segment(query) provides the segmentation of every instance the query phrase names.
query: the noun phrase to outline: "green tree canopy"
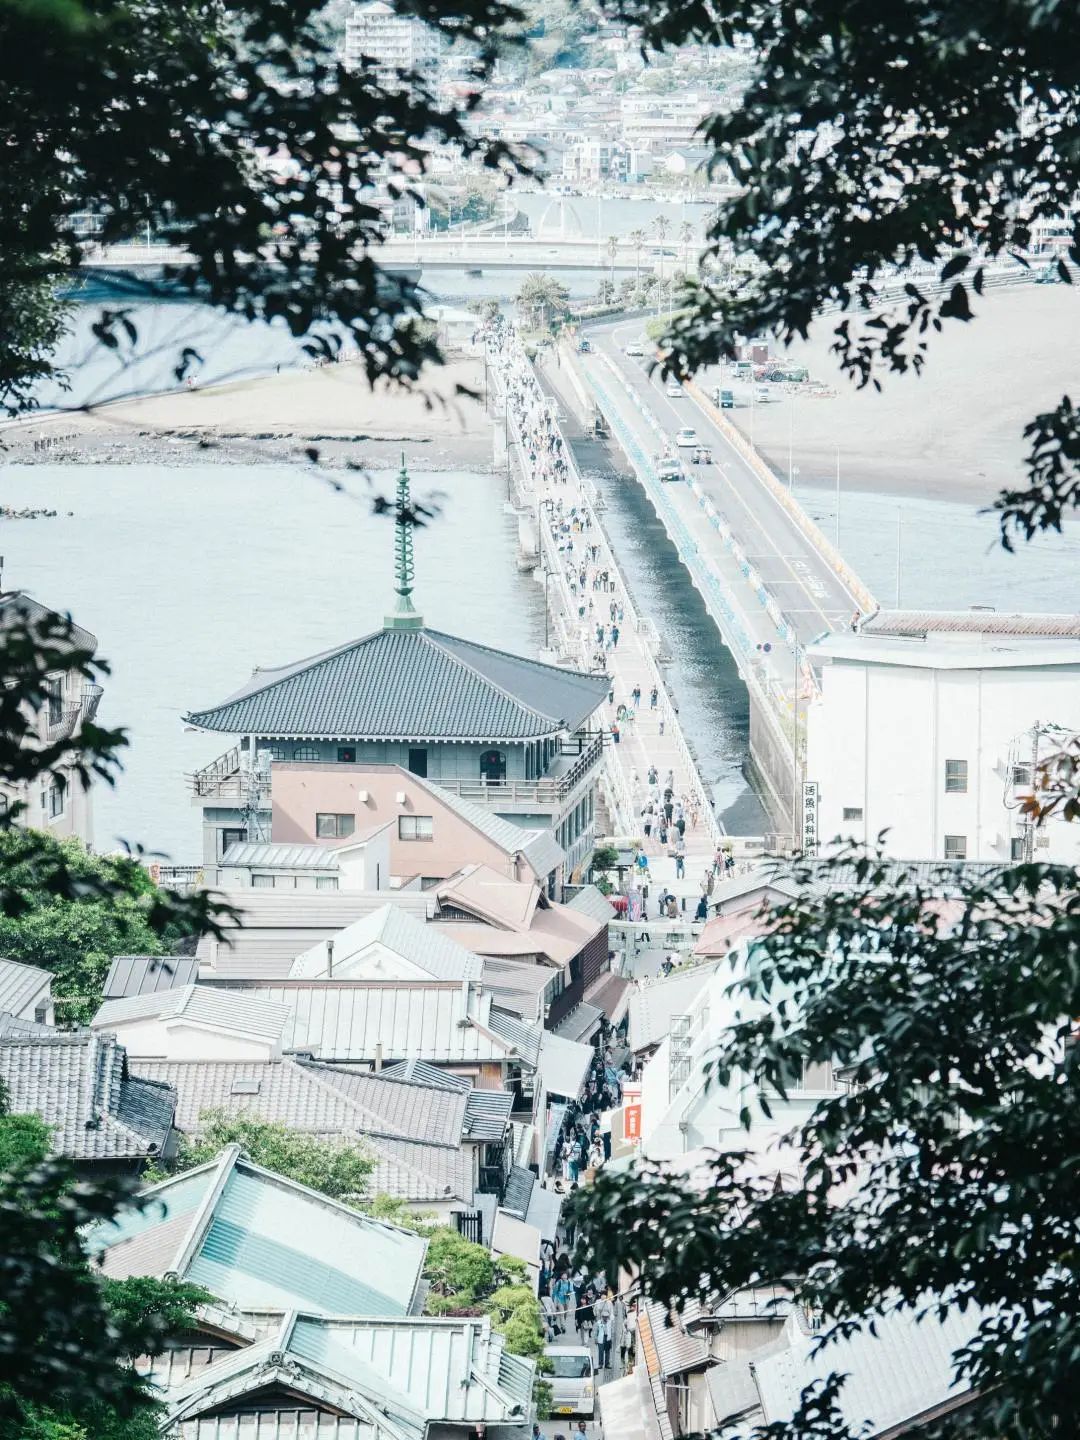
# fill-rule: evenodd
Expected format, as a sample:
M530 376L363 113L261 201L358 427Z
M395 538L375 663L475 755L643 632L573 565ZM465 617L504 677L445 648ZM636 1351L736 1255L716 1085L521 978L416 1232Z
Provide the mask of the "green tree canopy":
M829 869L853 863L847 853L817 869L796 868L800 897L770 911L770 924L736 990L747 1006L716 1051L711 1082L746 1087L744 1123L758 1119L805 1065L833 1064L848 1078L845 1088L793 1128L789 1142L801 1160L801 1185L779 1188L749 1152L717 1156L700 1185L646 1163L626 1175L601 1172L583 1204L584 1244L607 1273L640 1272L650 1296L679 1305L688 1297L772 1286L789 1288L798 1303L821 1318L823 1336L867 1328L868 1317L900 1308L915 1314L952 1304L976 1308L977 1334L956 1361L959 1376L980 1398L943 1427L949 1433L1005 1439L1054 1434L1080 1392L1080 1269L1076 1263L1077 1175L1080 1159L1076 1098L1080 1061L1072 1019L1080 1013L1080 944L1075 871L1065 866L1023 865L960 881L946 867L930 878L862 857L856 888L827 885ZM808 1390L793 1420L760 1428L761 1440L840 1440L849 1433L837 1411ZM958 888L954 914L942 920L941 893ZM824 1387L834 1395L842 1380L838 1370Z
M177 1168L187 1169L213 1159L225 1145L236 1144L255 1163L342 1202L363 1208L375 1162L358 1141L344 1136L331 1140L305 1134L278 1123L265 1121L252 1116L210 1111L202 1116L202 1128L197 1138L182 1137Z
M931 340L947 322L968 322L980 307L990 263L1024 252L1040 219L1067 225L1071 241L1059 273L1069 280L1080 257L1080 218L1071 205L1080 184L1080 153L1074 141L1080 97L1080 11L1038 0L913 0L899 6L866 0L826 0L804 7L779 6L768 0L733 0L720 6L669 0L610 0L605 8L643 26L643 44L663 49L691 43L730 45L737 36L749 41L755 61L742 103L712 116L702 137L732 171L738 191L720 205L711 230L713 253L721 258L729 244L756 264L734 291L710 277L692 287L693 311L671 327L669 364L681 373L732 355L739 338L771 332L785 342L803 336L824 307L839 306L833 346L845 370L860 383L879 385L883 371L921 370ZM1004 540L1060 525L1063 513L1080 503L1080 414L1069 396L1052 403L1027 426L1029 485L1006 491L997 501Z

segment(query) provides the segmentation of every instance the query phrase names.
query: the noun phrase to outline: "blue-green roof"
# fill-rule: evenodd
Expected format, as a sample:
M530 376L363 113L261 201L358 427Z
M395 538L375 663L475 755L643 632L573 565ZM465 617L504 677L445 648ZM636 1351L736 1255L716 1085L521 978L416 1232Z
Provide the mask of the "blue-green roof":
M279 668L256 671L249 682L221 704L185 715L186 722L211 731L287 739L497 741L523 741L578 727L597 709L608 689L607 678L565 670L428 629L379 631L333 650Z

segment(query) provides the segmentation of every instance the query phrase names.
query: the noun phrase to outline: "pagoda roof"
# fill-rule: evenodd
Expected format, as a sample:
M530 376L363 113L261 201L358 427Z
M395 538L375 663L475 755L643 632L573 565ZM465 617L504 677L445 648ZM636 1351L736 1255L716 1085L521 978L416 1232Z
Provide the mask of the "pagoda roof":
M288 739L397 740L520 742L578 728L601 704L610 684L604 675L588 675L531 660L420 626L414 629L385 628L341 646L278 668L257 670L246 684L220 704L185 715L185 722L209 731Z

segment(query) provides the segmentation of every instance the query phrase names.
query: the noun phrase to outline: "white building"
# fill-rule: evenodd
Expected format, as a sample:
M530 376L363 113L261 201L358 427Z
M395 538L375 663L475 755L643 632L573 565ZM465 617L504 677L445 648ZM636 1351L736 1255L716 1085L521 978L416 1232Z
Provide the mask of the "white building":
M816 843L826 847L837 835L872 844L884 829L888 853L910 859L1007 861L1028 858L1074 863L1080 855L1080 826L1055 819L1036 829L1021 811L1037 765L1080 728L1080 615L1023 615L974 610L960 613L885 611L861 623L857 632L834 633L808 649L808 657L821 672L821 695L808 707L804 804L804 842L808 843L807 816L817 814Z
M359 68L365 58L375 63L381 82L391 84L404 72L419 74L432 88L438 83L441 48L441 38L438 32L422 21L407 15L398 15L392 7L380 0L372 3L354 6L346 21L343 64L350 69Z

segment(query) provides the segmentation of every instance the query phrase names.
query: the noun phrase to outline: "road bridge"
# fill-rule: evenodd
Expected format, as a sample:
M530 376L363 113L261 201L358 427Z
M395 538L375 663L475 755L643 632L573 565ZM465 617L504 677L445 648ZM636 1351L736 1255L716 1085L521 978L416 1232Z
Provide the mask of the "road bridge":
M734 658L751 697L750 751L760 790L778 827L797 834L804 714L817 682L804 654L809 643L822 634L849 626L855 614L876 610L875 599L786 488L703 393L688 385L678 397L669 396L659 373L650 373L650 358L627 357L624 347L641 336L641 321L608 323L588 329L593 352L581 356L564 350L564 364L574 367L581 405L600 409L667 531ZM669 484L659 480L658 455L684 426L693 426L701 443L711 448L713 463L694 466L689 447L680 451L687 479Z

